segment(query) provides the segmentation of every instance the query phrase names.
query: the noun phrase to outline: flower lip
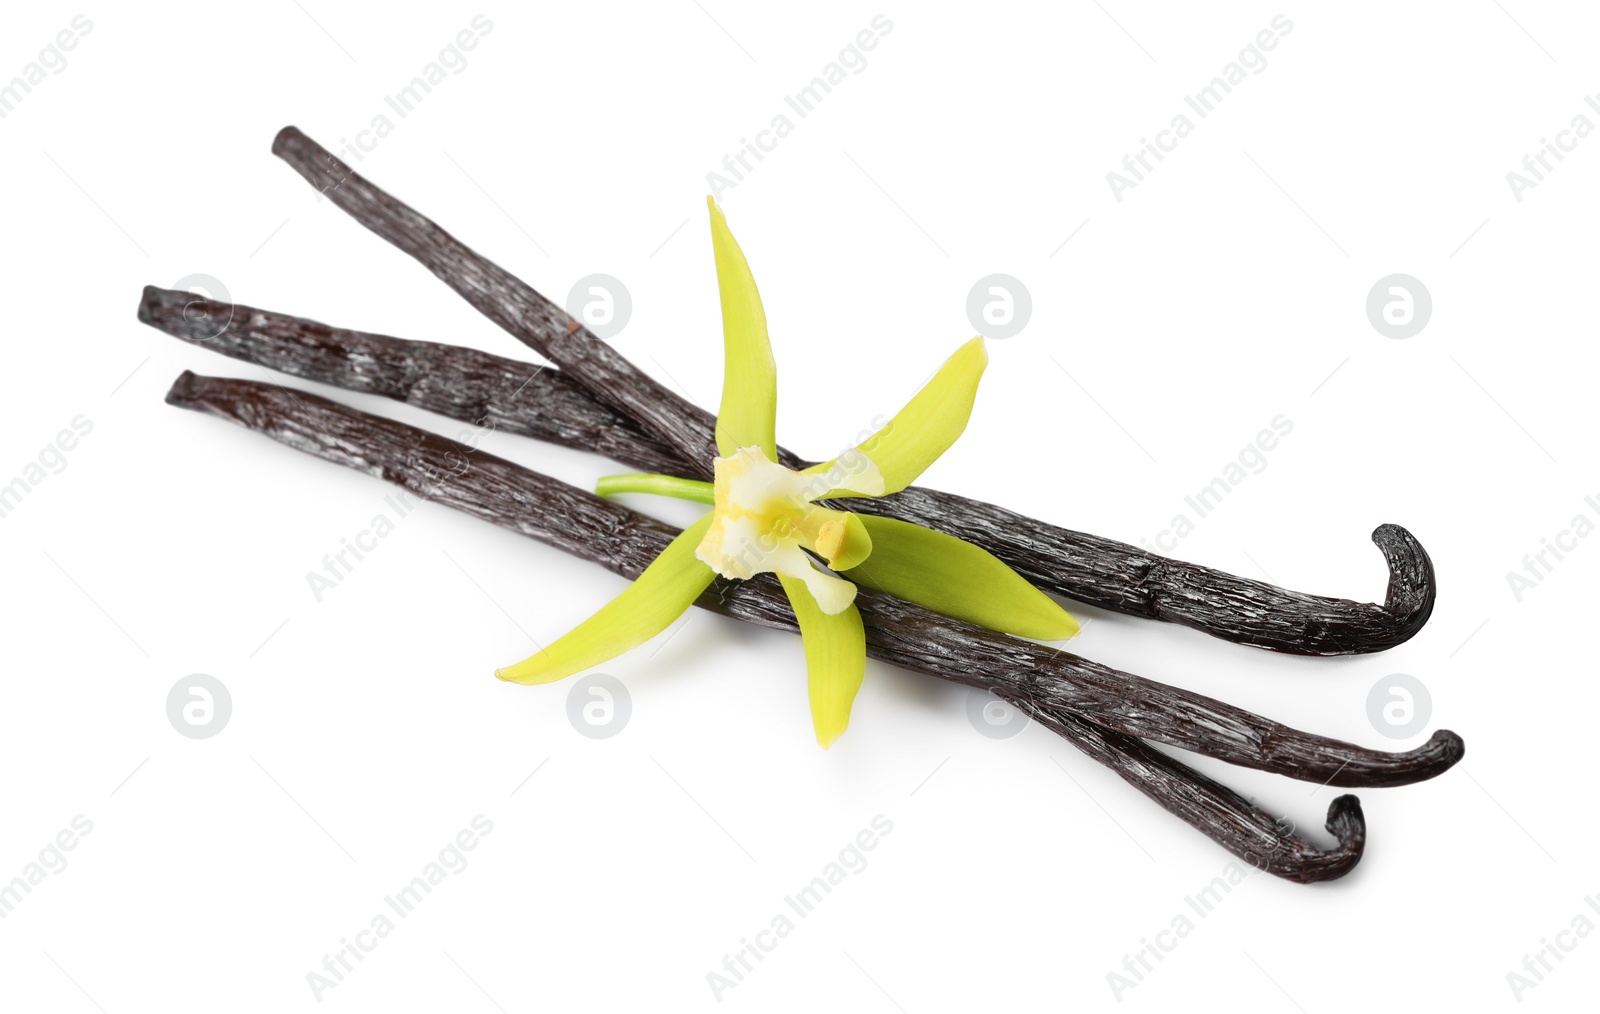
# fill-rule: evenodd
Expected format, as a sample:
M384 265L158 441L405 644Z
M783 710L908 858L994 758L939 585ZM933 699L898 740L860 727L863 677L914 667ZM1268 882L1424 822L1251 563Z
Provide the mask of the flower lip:
M819 506L813 502L830 490L825 477L795 472L770 460L761 448L748 445L714 461L713 517L695 556L725 578L747 579L766 571L803 580L826 614L836 614L854 601L855 585L820 569L804 551L814 552L836 567L856 566L870 553L870 537L852 514Z

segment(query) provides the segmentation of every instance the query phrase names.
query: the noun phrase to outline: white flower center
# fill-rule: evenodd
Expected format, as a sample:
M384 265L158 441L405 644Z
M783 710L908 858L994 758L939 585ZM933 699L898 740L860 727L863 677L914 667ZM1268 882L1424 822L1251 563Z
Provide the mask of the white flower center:
M821 570L804 550L809 549L831 560L839 555L849 534L842 513L815 505L813 501L832 489L828 475L798 473L769 460L759 447L744 447L714 461L714 518L695 556L726 578L747 579L765 571L803 580L825 614L837 614L849 606L856 595L855 584Z

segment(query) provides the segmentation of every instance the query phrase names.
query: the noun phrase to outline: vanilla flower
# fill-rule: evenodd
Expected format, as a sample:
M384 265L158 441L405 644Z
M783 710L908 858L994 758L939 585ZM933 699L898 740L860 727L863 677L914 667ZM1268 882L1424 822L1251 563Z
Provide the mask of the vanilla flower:
M650 492L710 503L712 511L678 535L628 589L575 629L523 661L497 672L501 679L528 684L553 682L616 657L668 628L718 577L745 580L770 572L781 582L799 623L807 664L811 710L817 741L827 748L845 729L865 671L865 633L854 599L859 584L992 629L1042 640L1069 639L1079 627L1062 608L991 554L958 538L910 523L830 508L822 502L836 497L879 497L904 489L955 442L966 426L988 357L981 336L962 345L897 415L868 439L832 460L797 472L779 464L775 436L776 372L760 297L748 264L714 200L708 198L724 328L725 377L716 430L717 452L712 483L661 475L619 475L600 480L597 493Z

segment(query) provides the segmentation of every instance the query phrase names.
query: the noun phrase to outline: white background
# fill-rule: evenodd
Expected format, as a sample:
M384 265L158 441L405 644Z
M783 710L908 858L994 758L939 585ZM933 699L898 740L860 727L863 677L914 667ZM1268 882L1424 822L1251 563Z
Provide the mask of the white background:
M728 2L464 6L294 3L33 6L5 13L0 80L21 71L81 12L93 29L1 122L6 350L0 484L20 475L78 414L94 428L0 525L6 631L0 880L16 876L80 813L94 828L0 923L0 1003L15 1010L430 1009L1030 1010L1516 1007L1508 976L1600 894L1592 852L1594 538L1518 599L1506 579L1600 494L1592 453L1594 234L1600 139L1585 139L1519 203L1505 175L1588 107L1595 13L1549 3L1145 10L1128 3L742 7ZM1410 748L1438 727L1466 737L1464 763L1433 783L1360 793L1371 827L1367 858L1345 881L1311 888L1252 876L1120 997L1106 978L1228 868L1231 856L1040 727L993 740L968 720L968 691L872 663L847 736L825 753L812 742L798 642L707 615L604 668L628 686L633 717L614 739L584 738L567 720L568 685L517 688L491 676L597 608L623 585L597 568L431 504L416 511L319 603L305 577L384 510L389 487L161 401L181 369L264 380L260 370L176 342L134 320L141 287L206 272L239 301L366 330L532 354L315 194L268 151L274 132L291 122L335 150L387 111L394 129L353 165L555 299L592 271L623 279L635 313L614 344L653 375L715 405L721 328L703 206L708 176L882 12L893 25L866 61L721 201L761 283L781 371L780 439L822 455L898 404L972 331L963 304L976 278L1005 271L1032 291L1032 321L999 343L967 435L925 481L1134 543L1152 538L1280 412L1294 431L1172 554L1315 593L1381 600L1386 571L1367 534L1381 521L1406 524L1433 554L1442 587L1433 619L1413 641L1377 657L1290 659L1091 609L1077 652L1368 746ZM1119 203L1105 177L1283 12L1294 26L1266 61ZM480 813L494 826L453 875L319 1001L307 978ZM893 827L852 874L720 1000L707 978L880 813ZM168 690L191 673L213 674L231 691L232 719L214 739L180 737L165 716ZM1332 789L1199 763L1318 839ZM1366 292L1393 271L1422 279L1435 307L1418 336L1393 341L1367 321ZM1396 742L1368 722L1368 690L1397 671L1418 677L1432 696L1427 730ZM1520 1000L1527 1009L1572 1009L1596 991L1600 940L1566 935L1574 950ZM384 104L482 12L493 25L465 63L402 120ZM616 467L594 457L494 434L485 449L581 484ZM463 427L388 402L333 396L454 435Z

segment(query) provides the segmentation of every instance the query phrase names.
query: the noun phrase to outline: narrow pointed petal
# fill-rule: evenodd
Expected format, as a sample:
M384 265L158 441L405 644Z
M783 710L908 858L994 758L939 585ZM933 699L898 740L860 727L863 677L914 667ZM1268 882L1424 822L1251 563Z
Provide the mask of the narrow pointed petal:
M726 457L740 447L760 447L770 460L777 460L775 433L776 397L776 373L763 306L750 268L715 199L707 196L723 320L725 362L723 395L716 423L716 437L719 453Z
M496 671L497 678L523 684L549 683L603 663L651 639L683 614L713 581L716 574L693 554L710 524L709 515L679 534L628 588L584 622L542 650L519 663Z
M827 496L878 495L899 491L912 483L959 438L969 420L979 382L988 362L983 336L975 337L958 349L890 422L855 449L875 465L883 480L883 493L872 493L846 482ZM849 452L837 459L806 471L824 473L843 466L849 458Z
M871 538L873 549L869 561L845 573L849 581L911 601L947 615L1003 632L1044 641L1064 640L1078 634L1079 623L1055 602L987 551L950 535L899 520L862 515L861 520Z
M830 615L820 609L805 583L795 578L779 576L800 625L808 671L808 688L815 733L820 746L827 749L847 728L853 703L864 677L865 661L864 627L859 613L853 604L841 612Z

